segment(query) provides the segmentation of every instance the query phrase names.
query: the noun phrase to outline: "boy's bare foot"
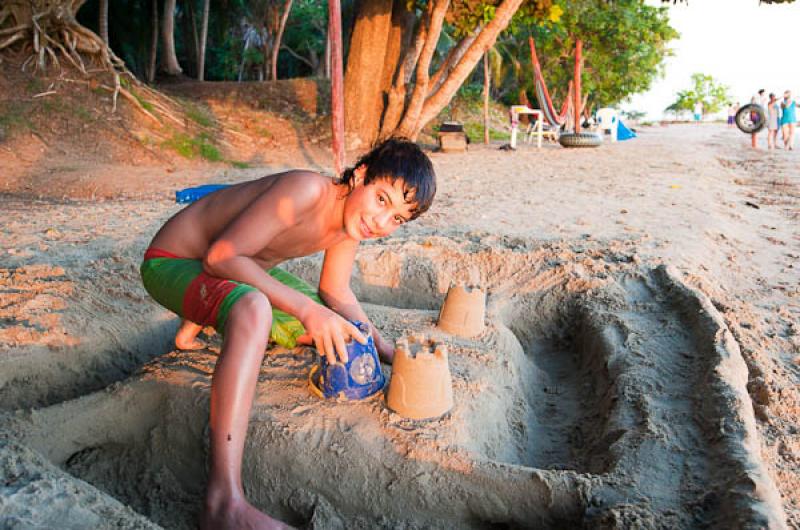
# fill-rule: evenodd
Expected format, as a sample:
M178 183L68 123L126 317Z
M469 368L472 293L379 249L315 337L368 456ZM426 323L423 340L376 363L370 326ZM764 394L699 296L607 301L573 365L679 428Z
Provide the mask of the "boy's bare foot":
M193 350L202 349L207 346L205 342L196 338L203 326L187 320L183 320L175 338L175 347L181 350Z
M228 529L243 530L278 530L291 529L294 528L266 515L242 499L241 500L231 501L212 506L207 502L205 511L201 517L199 530L224 530Z

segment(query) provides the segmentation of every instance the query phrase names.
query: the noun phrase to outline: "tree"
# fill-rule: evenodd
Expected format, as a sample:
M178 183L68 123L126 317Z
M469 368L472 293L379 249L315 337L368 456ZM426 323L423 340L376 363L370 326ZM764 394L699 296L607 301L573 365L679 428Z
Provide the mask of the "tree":
M151 36L148 60L145 73L147 82L151 84L154 82L156 72L157 50L159 30L158 7L158 0L151 0Z
M318 0L295 0L288 20L284 39L282 41L280 49L297 61L297 67L288 72L288 76L309 75L319 77L327 77L326 73L327 29L328 23L326 5Z
M648 90L653 81L663 70L663 59L672 54L667 45L679 35L670 25L666 8L649 6L639 0L616 0L610 3L603 0L573 0L558 22L533 28L533 34L543 71L550 91L556 101L561 101L573 76L572 63L576 40L583 40L584 70L582 80L588 107L615 105L630 95ZM524 74L530 76L527 65Z
M124 64L113 53L99 36L77 22L75 15L86 0L5 0L0 13L0 50L9 53L17 53L28 57L23 63L23 69L32 65L35 70L45 70L50 66L60 67L62 61L72 65L80 71L86 74L86 61L92 61L111 73L124 68Z
M107 46L109 44L108 27L108 0L100 0L99 5L99 29L100 37Z
M164 0L164 8L162 20L162 61L163 59L162 67L165 73L174 76L179 75L183 72L178 62L175 48L175 39L174 35L175 23L176 0Z
M401 135L414 139L425 125L445 107L485 53L519 10L539 18L547 17L553 5L551 0L486 0L431 0L409 8L406 0L375 0L362 2L358 7L350 44L345 83L347 132L360 143L371 143L378 137ZM457 41L440 61L436 56L437 46L445 24L453 28Z
M676 95L676 100L664 110L677 114L683 111L692 112L697 103L701 103L703 107L704 113L712 114L721 110L727 103L730 99L727 86L721 84L714 80L712 76L700 73L695 73L691 75L692 88L679 91Z
M205 70L205 59L207 42L210 5L210 0L203 0L203 9L200 40L198 56L197 79L201 81L204 80Z

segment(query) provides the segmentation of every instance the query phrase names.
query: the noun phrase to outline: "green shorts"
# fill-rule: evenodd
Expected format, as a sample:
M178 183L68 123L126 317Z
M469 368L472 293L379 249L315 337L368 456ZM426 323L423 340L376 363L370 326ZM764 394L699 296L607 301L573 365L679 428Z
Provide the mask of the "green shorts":
M163 250L151 248L146 251L140 271L144 286L148 293L160 304L183 318L204 326L211 326L223 334L230 310L241 296L259 290L247 284L215 277L204 272L201 261L193 259L182 258ZM270 339L279 345L290 348L295 347L297 338L305 333L304 326L294 317L277 309L273 309ZM267 272L275 279L322 304L315 289L304 281L279 268L273 268Z

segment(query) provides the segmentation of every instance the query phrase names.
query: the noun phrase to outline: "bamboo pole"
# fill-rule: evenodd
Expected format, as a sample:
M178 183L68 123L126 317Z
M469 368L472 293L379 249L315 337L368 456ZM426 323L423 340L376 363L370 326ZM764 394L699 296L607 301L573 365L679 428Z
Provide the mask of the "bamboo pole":
M484 143L489 146L490 143L489 103L490 81L490 70L488 61L489 59L489 49L484 54L483 60L484 64L484 106L483 110L484 126Z
M574 77L574 100L575 134L580 133L581 127L581 105L582 101L581 88L581 72L582 50L582 41L578 40L576 43Z
M329 35L331 46L331 87L332 143L334 170L337 177L341 175L344 169L345 161L344 120L343 71L341 16L340 0L329 0Z

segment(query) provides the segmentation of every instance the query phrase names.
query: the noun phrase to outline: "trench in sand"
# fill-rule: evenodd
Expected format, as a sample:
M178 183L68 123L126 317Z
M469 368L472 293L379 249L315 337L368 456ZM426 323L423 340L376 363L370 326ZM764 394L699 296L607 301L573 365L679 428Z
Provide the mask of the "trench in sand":
M392 337L422 330L448 342L457 404L448 416L432 424L407 422L388 411L381 400L342 404L322 402L309 394L305 378L315 358L308 349L271 351L262 369L246 447L244 480L249 497L258 507L295 524L316 520L320 527L355 524L384 526L399 523L478 527L491 523L524 526L626 525L632 518L681 526L757 523L766 500L745 487L731 493L731 485L764 481L749 459L729 450L744 437L735 428L749 419L718 404L733 396L747 399L709 376L715 371L718 332L696 315L709 310L664 270L643 270L615 275L597 289L570 289L568 271L560 282L522 282L512 263L509 276L523 287L512 293L491 285L487 330L476 339L462 339L439 334L433 325L444 288L456 275L443 273L436 255L384 268L394 279L359 276L353 285L363 299L382 304L367 306L372 319ZM143 374L108 390L39 411L29 418L28 443L76 476L90 482L167 528L191 528L200 504L205 475L208 390L216 358L214 353L171 353L148 365ZM459 259L478 261L481 256L463 255ZM728 435L717 427L728 423Z

